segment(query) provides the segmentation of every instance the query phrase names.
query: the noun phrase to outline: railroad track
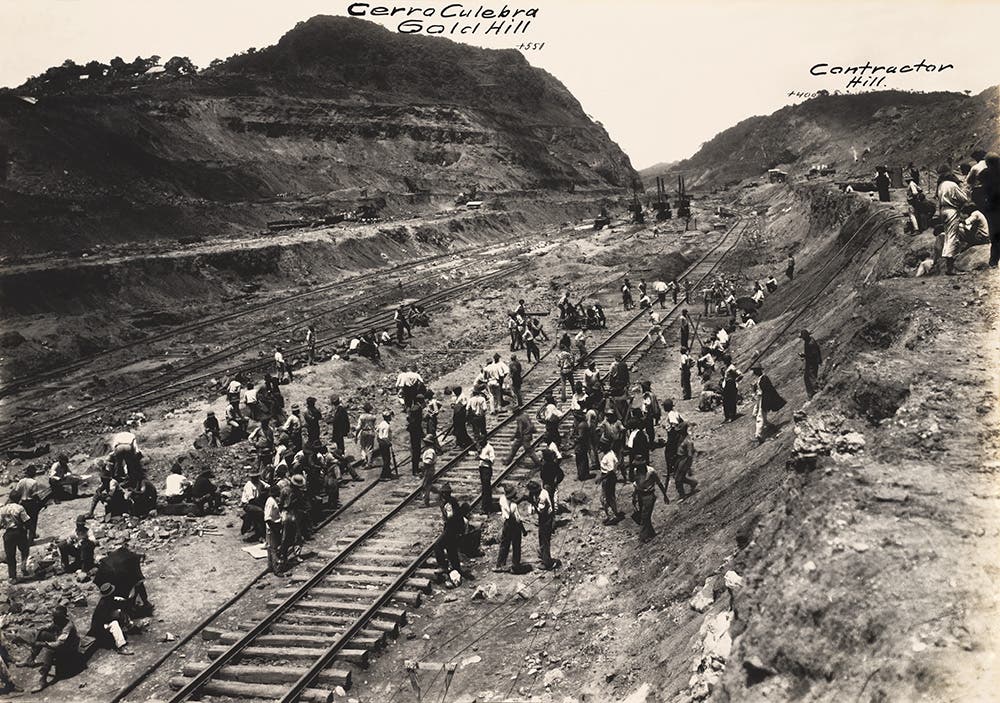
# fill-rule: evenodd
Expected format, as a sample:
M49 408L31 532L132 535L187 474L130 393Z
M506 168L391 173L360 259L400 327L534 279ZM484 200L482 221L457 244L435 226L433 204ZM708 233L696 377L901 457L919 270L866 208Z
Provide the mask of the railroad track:
M227 360L246 351L246 345L235 344L219 352L192 360L148 381L123 388L83 404L27 431L19 431L0 438L0 450L10 449L29 439L36 440L73 428L102 412L113 402L120 412L137 407L153 396L159 400L181 393L193 386L205 383L223 373L230 375L238 373L249 374L267 369L274 363L269 359L259 360L230 365ZM432 310L459 293L510 275L527 267L527 262L519 262L483 275L474 277L424 296L414 301L428 310ZM385 310L342 324L325 337L316 339L318 345L392 323L393 310ZM371 305L367 300L329 310L326 314L336 314L341 318ZM303 343L286 347L285 353L288 358L307 349ZM301 326L302 322L298 320L294 326Z
M434 586L435 572L428 563L439 528L438 510L421 508L422 489L418 478L406 476L385 498L385 513L377 517L368 512L351 515L332 543L317 555L326 562L314 571L292 575L291 585L282 589L266 605L271 610L249 619L234 631L225 633L204 651L210 661L185 663L180 674L169 680L175 691L170 703L177 703L206 695L237 700L260 698L287 702L331 700L334 686L350 687L353 668L361 668L406 625L409 610L417 607ZM635 364L647 350L645 312L611 311L608 316L622 323L587 356L603 367L618 354ZM479 504L480 487L476 452L451 448L434 480L451 482L455 496L465 496L473 507ZM683 274L700 283L714 271L738 243L746 225L739 219L718 242ZM533 415L559 382L557 369L534 366L531 380L525 379L526 411ZM513 416L505 416L487 433L499 456L504 457L513 439ZM494 476L494 494L502 482L522 474L519 453ZM664 328L678 317L681 303L664 311Z
M73 362L15 379L0 386L0 398L7 397L26 387L33 386L54 378L60 379L71 372L86 368L96 361L116 353L131 350L138 344L150 344L174 338L271 308L346 287L355 287L379 280L394 273L411 269L415 265L423 265L468 253L470 247L456 252L450 252L420 259L413 262L350 277L318 286L311 286L308 290L290 294L272 297L262 302L231 312L202 318L195 322L177 326L139 340L108 348L92 354L83 355Z

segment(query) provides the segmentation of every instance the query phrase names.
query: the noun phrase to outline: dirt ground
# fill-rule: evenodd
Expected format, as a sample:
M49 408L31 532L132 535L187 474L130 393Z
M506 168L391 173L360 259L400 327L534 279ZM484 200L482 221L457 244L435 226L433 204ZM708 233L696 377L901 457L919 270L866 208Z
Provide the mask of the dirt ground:
M354 415L366 399L380 408L399 409L393 390L396 373L404 363L414 363L433 389L456 383L468 385L489 354L506 351L505 314L523 297L530 309L549 310L563 287L579 295L636 266L669 241L687 248L698 245L693 234L681 236L664 231L655 241L648 233L636 236L633 228L614 228L594 237L583 231L579 243L549 243L540 238L530 269L495 290L475 292L435 310L431 327L419 330L405 349L386 349L381 367L364 360L333 360L297 370L295 383L285 389L286 403L300 402L314 394L324 408L331 393L338 393ZM239 548L237 509L228 506L225 515L194 519L168 516L108 523L94 525L99 541L98 556L123 543L145 555L144 570L156 609L144 632L133 636L135 656L123 657L109 653L97 654L86 671L70 680L57 683L38 696L20 696L32 700L105 700L264 568ZM225 404L220 396L197 391L184 397L142 408L146 419L137 431L152 481L160 486L170 464L179 457L192 474L205 465L212 468L234 506L250 451L246 443L227 448L199 452L189 449L207 409L221 413ZM3 597L13 613L4 628L5 641L19 660L34 629L45 623L52 605L66 603L80 630L85 631L97 591L81 574L57 575L58 559L51 544L34 547L31 567L41 570L33 580L12 587L4 581ZM39 534L43 540L62 537L75 516L88 510L89 497L48 506L40 517ZM101 452L102 436L73 435L52 445L52 454L66 450L76 471L89 471L93 458ZM643 270L663 269L665 276L677 271L684 259L672 256L659 263L642 263ZM274 585L267 576L245 601L263 603ZM6 462L6 476L17 479L26 461ZM27 688L35 681L29 669L16 669L17 680ZM133 700L166 693L152 684ZM619 252L625 246L632 250L642 236L643 246L624 258ZM244 603L232 613L252 614L253 608ZM542 318L555 343L551 318ZM402 434L401 418L396 417L397 433ZM345 497L356 489L345 486ZM606 301L614 306L616 294ZM238 616L227 613L227 622Z
M597 486L568 477L561 491L572 494L569 518L554 538L554 553L564 562L561 571L520 576L490 573L496 547L476 561L476 584L434 594L402 641L358 680L355 697L364 702L417 700L404 661L457 664L450 683L441 671L420 671L415 679L425 699L462 702L516 700L561 701L818 700L902 701L990 700L996 685L997 557L992 545L998 526L996 473L998 324L995 273L980 271L954 278L864 277L856 262L897 272L914 236L893 230L891 244L867 259L883 238L875 238L824 294L824 304L811 306L763 359L766 371L788 402L764 444L753 443L752 407L746 396L737 423L721 425L720 413L699 413L695 401L679 401L679 411L693 424L699 494L656 506L656 540L642 547L633 522L602 526ZM817 231L843 217L857 231L849 212L871 214L869 202L842 202L787 201L785 216L772 219L757 252L736 252L751 277L780 266L789 249L802 255L798 277L765 303L766 322L733 336L737 364L776 336L790 315L780 313L789 298L817 290L813 272L830 256L830 233L817 242L788 222L810 222L802 207L820 207L812 218ZM809 326L826 353L821 392L809 402L802 383L797 329ZM638 370L662 397L680 397L673 352L651 354ZM808 449L821 453L815 468L795 470L786 464ZM534 529L529 527L525 559L534 560Z
M547 701L831 700L894 701L988 700L996 684L997 565L992 540L1000 529L996 500L998 316L996 276L980 270L954 278L911 278L910 263L926 239L892 227L865 230L868 216L900 207L873 204L865 197L764 187L743 196L746 207L768 205L767 228L732 254L727 275L749 281L774 272L782 286L766 300L761 325L734 333L731 349L741 370L763 350L762 365L789 404L772 418L776 426L759 447L753 440L752 392L747 373L738 421L722 425L721 412L699 413L696 400L677 402L699 452L693 470L701 491L681 503L672 485L654 513L655 540L640 546L634 522L602 525L597 485L568 476L562 489L569 509L553 540L562 569L519 576L492 573L497 525L486 526L486 555L473 562L478 579L455 590L437 590L413 616L399 640L356 676L348 700L416 701L405 660L458 664L446 694L444 673L420 670L415 676L425 700L470 701L536 700ZM389 351L382 370L363 362L332 361L304 370L289 399L326 398L334 389L354 408L367 398L392 408L391 384L398 366L414 359L432 388L466 382L492 350L504 351L502 313L523 296L530 308L549 308L567 283L577 292L626 269L633 280L671 275L693 259L705 236L650 227L602 233L538 254L529 270L505 286L444 307L405 351ZM136 638L136 657L100 656L85 673L46 691L44 700L102 700L170 644L165 633L182 634L260 568L238 548L232 508L227 516L190 521L161 517L126 530L146 553L151 597L158 606L148 632ZM150 411L143 440L168 455L185 451L209 402L198 400ZM655 349L635 373L651 381L659 397L680 399L675 349ZM797 331L810 328L823 348L822 390L810 401L803 390ZM45 589L63 582L70 598L94 594L68 576L6 590L9 603L21 600L40 610L63 595ZM237 474L244 459L238 446L195 460L212 462L225 477ZM40 533L57 534L84 501L48 508ZM794 282L780 275L789 252L799 264ZM534 561L535 529L530 523L524 559ZM151 685L133 700L160 698L166 690ZM266 578L250 600L264 599L273 585ZM969 269L981 263L982 251L964 256ZM177 532L162 538L137 534L155 529ZM80 626L90 608L70 608ZM725 320L715 318L698 323L707 332ZM624 487L618 498L627 509L632 489ZM663 469L661 449L652 464Z

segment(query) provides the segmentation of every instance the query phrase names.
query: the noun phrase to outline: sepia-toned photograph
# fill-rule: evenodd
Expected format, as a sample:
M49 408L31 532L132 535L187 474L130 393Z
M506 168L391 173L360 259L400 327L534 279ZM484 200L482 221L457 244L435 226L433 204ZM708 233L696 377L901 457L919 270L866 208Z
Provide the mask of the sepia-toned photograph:
M30 703L737 703L988 703L1000 697L1000 54L993 48L1000 7L994 0L713 0L405 0L0 0L0 530L6 567L0 574L0 699Z

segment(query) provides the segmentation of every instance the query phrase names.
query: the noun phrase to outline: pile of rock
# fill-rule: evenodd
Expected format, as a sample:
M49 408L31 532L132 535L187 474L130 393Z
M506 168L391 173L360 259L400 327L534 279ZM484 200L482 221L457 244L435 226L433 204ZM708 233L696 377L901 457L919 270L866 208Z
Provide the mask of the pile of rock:
M847 419L842 415L831 413L821 413L811 416L801 411L794 415L795 426L794 430L793 457L789 464L800 471L815 468L816 459L821 456L830 456L836 460L845 455L852 455L862 451L865 446L865 438L863 434L847 426Z

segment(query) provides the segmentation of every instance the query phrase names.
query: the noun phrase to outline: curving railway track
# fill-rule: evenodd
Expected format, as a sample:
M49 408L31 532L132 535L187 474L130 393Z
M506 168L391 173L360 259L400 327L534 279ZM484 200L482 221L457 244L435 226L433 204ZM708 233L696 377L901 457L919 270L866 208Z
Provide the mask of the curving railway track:
M127 411L154 397L159 400L179 394L193 387L203 384L220 375L248 374L263 371L272 365L270 359L233 363L233 358L247 352L247 344L234 343L212 353L195 358L147 380L111 392L82 404L45 422L35 424L30 431L22 430L0 437L0 450L9 449L29 440L37 440L74 429L105 411L113 404L118 411ZM347 304L339 303L325 310L321 315L335 316L338 320L325 336L316 338L318 345L375 328L391 325L394 310L383 310L367 316L351 319L351 316L371 307L371 301L367 299ZM482 275L468 278L459 283L425 295L413 301L428 310L432 310L462 292L503 278L526 268L528 263L518 262ZM306 350L306 344L288 345L284 353L289 357ZM301 327L304 321L299 319L292 326Z
M170 703L208 697L238 700L261 698L285 702L331 700L335 686L350 687L353 669L366 667L372 656L389 643L406 624L409 610L417 607L434 586L435 573L428 563L439 527L437 511L420 506L422 491L418 478L406 476L386 497L380 514L347 506L336 514L341 526L336 537L317 555L324 563L311 572L298 574L267 603L267 610L226 632L205 647L201 663L190 659L169 683L175 690ZM587 355L603 368L619 353L633 365L648 351L646 311L609 313L609 321L619 325ZM479 501L478 461L474 452L452 448L445 453L434 481L450 481L457 496L465 496L474 507ZM737 245L748 223L739 219L718 242L683 274L698 284L713 273ZM542 362L525 375L525 410L535 413L547 393L558 387L558 370ZM513 417L505 416L487 433L499 456L504 456L513 438ZM520 454L497 471L493 481L494 493L503 481L526 479L530 470L519 465ZM682 304L664 311L664 328L674 323ZM124 700L130 685L115 700Z

